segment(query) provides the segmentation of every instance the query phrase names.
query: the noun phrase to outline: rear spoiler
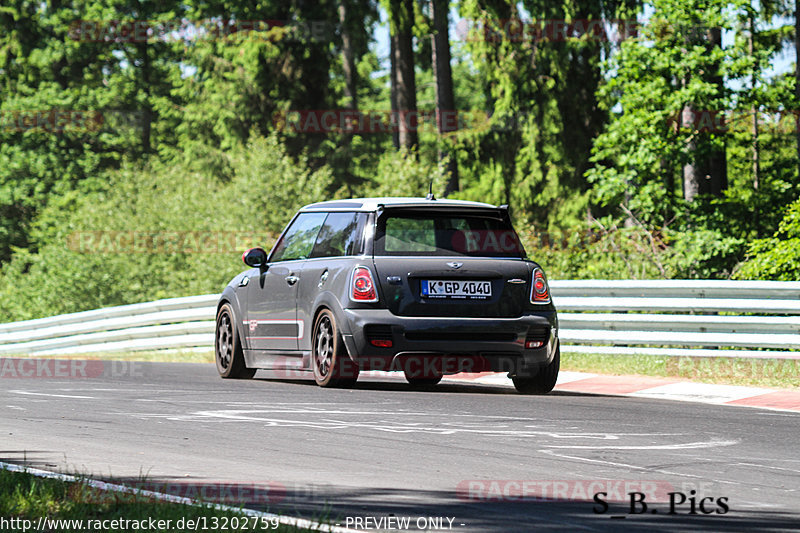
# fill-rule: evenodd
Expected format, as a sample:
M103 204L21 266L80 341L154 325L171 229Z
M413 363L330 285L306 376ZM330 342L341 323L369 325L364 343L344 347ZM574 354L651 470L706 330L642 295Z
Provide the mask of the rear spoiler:
M508 205L494 206L496 207L488 206L458 205L435 203L420 203L411 204L401 204L393 205L377 204L376 209L378 213L385 210L400 209L420 209L442 211L456 210L461 211L487 211L496 210L506 214L508 213Z

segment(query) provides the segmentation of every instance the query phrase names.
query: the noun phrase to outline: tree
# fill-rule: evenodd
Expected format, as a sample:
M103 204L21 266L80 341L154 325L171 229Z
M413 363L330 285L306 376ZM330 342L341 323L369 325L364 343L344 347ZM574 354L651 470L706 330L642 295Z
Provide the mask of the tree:
M467 48L483 83L486 102L485 112L491 117L489 125L458 132L459 177L463 191L499 203L508 203L527 221L544 226L551 224L562 227L585 216L587 183L585 173L590 166L589 155L593 140L606 122L608 111L599 105L597 90L603 79L602 58L610 53L613 43L607 38L605 22L616 17L627 17L636 2L565 1L553 2L534 0L517 3L504 1L468 0L459 5L460 12L474 30L467 37Z
M193 159L207 151L207 147L224 151L245 142L253 132L265 135L278 127L290 152L296 154L318 150L328 137L324 135L309 135L286 128L281 118L288 111L331 109L335 104L330 82L332 69L338 51L333 45L336 24L330 20L330 13L335 13L335 6L332 1L291 3L276 1L253 3L233 3L222 0L189 0L187 4L189 18L208 26L207 32L191 42L184 61L191 68L178 92L185 105L174 113L179 116L178 132L183 149L177 156ZM322 166L322 158L312 164Z
M433 24L432 45L432 62L434 71L436 92L436 120L439 133L443 136L457 129L457 118L452 77L449 32L448 0L430 0L430 11ZM439 152L439 160L447 160L448 181L445 187L446 196L459 189L458 167L456 159L448 154L448 150L443 147Z
M608 108L617 105L622 111L614 114L611 121L595 142L592 159L596 166L586 174L595 185L595 196L602 204L613 208L623 203L641 219L659 226L667 223L674 196L675 172L683 176L685 200L692 202L698 194L720 195L726 186L725 129L725 110L730 108L731 99L721 80L721 71L732 66L733 59L745 54L738 42L735 49L723 50L720 45L720 30L733 27L734 22L724 15L728 3L721 0L713 2L656 0L650 25L642 28L639 38L624 41L608 67L616 73L600 90Z
M364 84L360 78L358 69L359 63L369 51L368 47L371 37L369 33L378 17L375 3L371 0L340 0L338 8L339 32L341 42L340 53L342 84L341 107L349 111L359 111L358 93ZM345 130L341 134L336 151L331 154L330 162L339 182L349 189L361 181L355 173L358 158L352 147L354 136L352 131Z
M7 261L14 248L36 246L30 236L32 225L41 209L53 201L67 209L76 194L102 185L100 176L105 169L116 168L124 157L138 158L149 150L152 136L149 130L149 113L160 106L166 106L180 69L170 46L164 43L142 43L130 34L123 34L113 19L173 17L178 9L172 0L149 5L142 11L138 1L116 0L81 0L70 3L12 0L0 10L0 68L3 74L0 89L0 112L3 116L0 137L0 263ZM170 127L157 132L158 139L168 138ZM143 45L147 48L146 59L136 53Z
M419 143L417 128L418 124L416 96L416 86L414 66L413 33L414 19L414 0L389 0L390 38L392 42L392 73L395 86L396 102L392 108L393 116L396 117L398 130L398 145L409 150L416 150Z

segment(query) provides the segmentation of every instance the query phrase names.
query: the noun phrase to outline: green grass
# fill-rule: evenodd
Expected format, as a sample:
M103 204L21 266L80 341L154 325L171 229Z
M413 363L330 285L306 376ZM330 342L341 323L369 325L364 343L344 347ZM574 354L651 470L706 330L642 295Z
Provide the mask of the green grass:
M186 350L156 350L154 351L116 352L61 355L36 355L35 358L69 359L80 360L106 360L152 362L175 362L198 363L214 363L214 355L213 350L194 351Z
M562 355L561 370L618 375L638 375L668 377L708 383L780 388L800 388L800 360L776 359L754 359L719 357L674 357L642 355L574 354L568 353Z
M27 473L13 472L0 469L0 520L7 521L0 524L0 531L22 533L26 525L22 520L30 520L27 531L34 531L40 517L58 520L83 520L84 530L116 532L129 531L194 531L194 526L189 527L188 520L194 520L199 525L198 530L202 530L202 524L207 524L207 530L239 532L268 531L290 532L305 531L292 526L269 522L266 518L259 522L240 513L215 510L209 506L193 506L160 502L140 495L98 491L82 481L72 482L37 477ZM151 528L149 523L138 523L146 527L135 528L129 523L116 528L104 525L86 528L87 520L116 520L171 520ZM52 524L43 531L71 532L82 530L62 523L58 525ZM176 527L182 519L184 527ZM109 526L114 526L112 522L105 522Z

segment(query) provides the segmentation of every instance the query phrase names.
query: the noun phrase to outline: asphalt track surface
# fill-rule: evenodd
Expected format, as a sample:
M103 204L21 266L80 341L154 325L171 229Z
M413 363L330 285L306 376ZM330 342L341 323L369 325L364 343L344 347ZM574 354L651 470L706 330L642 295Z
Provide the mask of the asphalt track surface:
M396 531L397 522L376 522L382 518L409 519L408 530L443 528L452 531L797 531L800 524L800 414L730 406L556 392L546 396L522 396L507 388L465 384L445 384L417 391L399 379L365 378L350 390L320 389L309 379L281 379L262 370L252 381L220 380L213 365L165 363L105 363L104 372L94 377L25 377L0 379L0 460L69 473L88 474L100 479L191 496L194 492L219 501L309 518L326 517L343 526ZM648 507L630 503L628 492L642 492ZM595 492L607 492L608 510L592 500ZM670 515L669 492L677 505Z

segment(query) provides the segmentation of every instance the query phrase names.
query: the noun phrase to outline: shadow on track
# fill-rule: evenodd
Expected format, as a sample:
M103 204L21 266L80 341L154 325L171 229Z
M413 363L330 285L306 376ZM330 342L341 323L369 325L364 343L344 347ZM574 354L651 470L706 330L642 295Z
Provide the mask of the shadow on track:
M503 386L469 382L461 383L443 382L433 386L412 386L402 378L402 374L398 373L398 378L368 376L360 378L355 385L349 388L356 390L378 391L417 392L458 394L485 394L521 396L514 388ZM317 386L310 374L308 379L289 379L270 375L271 371L261 370L253 380L268 383L279 383L299 385L313 387ZM598 397L611 397L605 394L555 390L547 394L547 396ZM621 401L626 398L620 397Z
M591 500L535 499L516 501L503 501L502 494L493 500L483 500L459 490L449 491L417 489L377 488L364 489L330 484L286 485L278 481L259 485L229 481L216 482L186 478L160 478L98 477L104 481L146 490L217 503L321 521L362 530L374 530L381 519L391 517L408 525L407 530L436 529L439 523L443 529L467 532L528 532L535 529L551 531L638 531L650 533L654 531L755 531L764 532L797 531L800 514L781 511L757 511L732 508L728 514L666 514L667 504L652 503L647 513L631 514L628 504L613 503L603 515L593 512L599 506ZM20 464L15 458L24 452L4 451L0 460ZM117 499L99 493L97 505L106 504ZM124 516L124 504L117 502ZM651 513L652 508L658 508L658 513ZM31 467L43 466L34 462Z

